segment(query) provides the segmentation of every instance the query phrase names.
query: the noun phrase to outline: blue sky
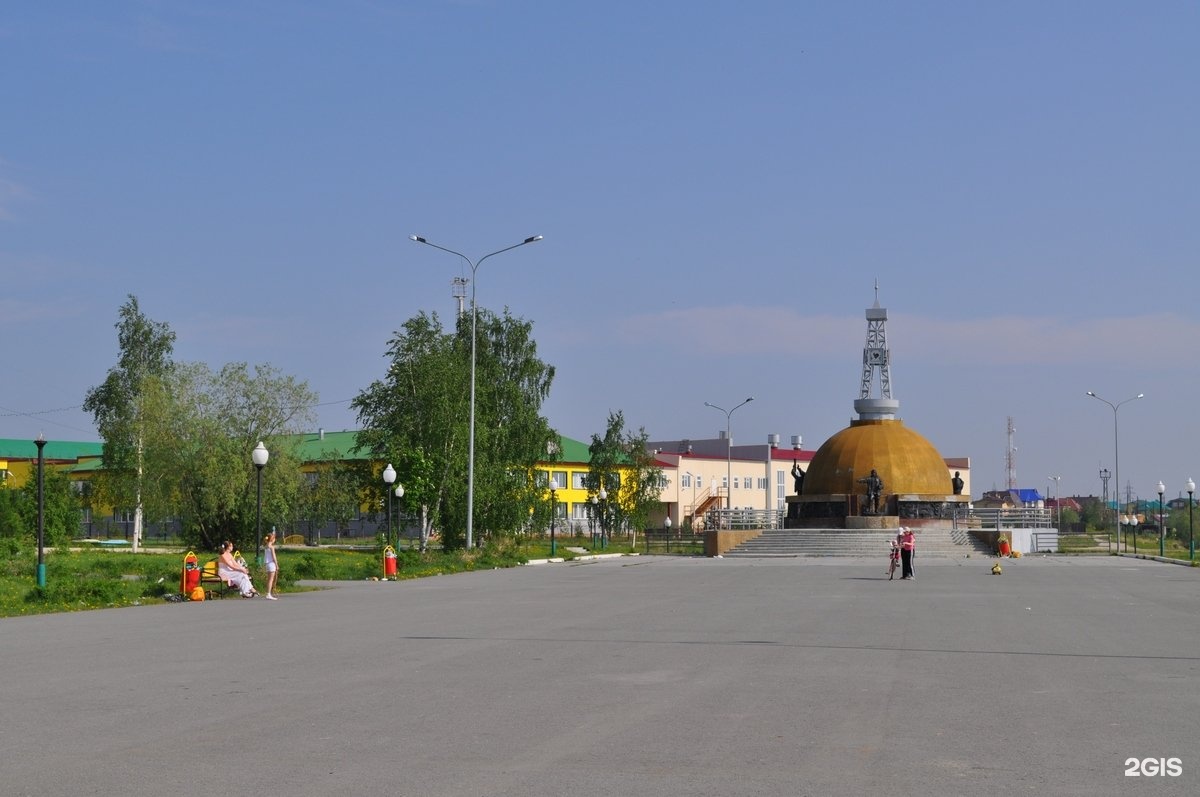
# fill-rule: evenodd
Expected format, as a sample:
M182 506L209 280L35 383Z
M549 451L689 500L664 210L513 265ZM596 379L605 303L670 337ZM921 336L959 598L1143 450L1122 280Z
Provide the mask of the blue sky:
M732 419L737 443L801 433L812 448L847 424L858 389L861 352L876 279L889 316L893 392L904 420L947 455L971 457L974 493L1005 484L1006 418L1014 418L1018 484L1048 490L1048 475L1062 475L1062 493L1099 494L1099 467L1113 467L1113 410L1084 394L1090 389L1113 402L1146 393L1120 410L1121 482L1145 498L1160 478L1175 496L1189 476L1199 479L1197 394L1195 268L1200 245L1200 106L1197 102L1199 6L1191 2L658 2L191 2L185 0L13 3L0 12L0 329L5 341L0 437L97 438L79 403L116 360L115 314L127 293L177 332L177 360L271 363L320 392L319 426L355 428L347 401L383 372L385 342L404 320L424 309L452 318L451 278L465 274L461 260L408 240L411 233L476 257L540 233L546 240L487 260L478 270L478 303L532 320L541 355L559 370L545 413L560 432L586 441L616 408L655 439L716 436L726 418L703 402L727 407L755 395Z

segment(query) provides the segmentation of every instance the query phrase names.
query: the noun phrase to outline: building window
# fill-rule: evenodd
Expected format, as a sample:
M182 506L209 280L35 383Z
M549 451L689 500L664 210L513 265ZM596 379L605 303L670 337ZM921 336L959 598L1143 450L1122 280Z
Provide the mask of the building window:
M692 475L688 473L685 473L680 475L680 484L681 488L690 488L691 486Z
M573 489L581 490L586 488L584 481L588 472L584 471L576 471L572 473L571 484Z
M552 471L552 479L556 482L558 489L566 489L568 482L567 471Z

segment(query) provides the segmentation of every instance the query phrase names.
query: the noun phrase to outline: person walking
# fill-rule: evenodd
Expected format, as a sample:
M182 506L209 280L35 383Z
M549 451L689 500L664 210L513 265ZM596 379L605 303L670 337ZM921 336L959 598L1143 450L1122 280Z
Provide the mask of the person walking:
M268 574L265 597L268 600L278 600L273 593L276 585L278 574L278 561L275 547L276 535L274 528L264 538L264 564Z
M915 552L915 537L910 527L902 527L900 537L900 542L902 566L902 580L915 580L913 565L913 559Z

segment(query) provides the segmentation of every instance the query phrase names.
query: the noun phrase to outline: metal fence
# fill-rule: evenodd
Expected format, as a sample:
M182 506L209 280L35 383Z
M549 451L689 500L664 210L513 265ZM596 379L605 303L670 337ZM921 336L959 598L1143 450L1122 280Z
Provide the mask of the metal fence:
M642 538L645 554L695 555L704 555L704 535L680 529L655 529L642 532Z
M1035 508L974 508L971 512L970 517L979 528L1053 528L1052 510Z
M785 514L783 510L753 509L713 509L705 513L705 528L714 529L772 529L783 528Z

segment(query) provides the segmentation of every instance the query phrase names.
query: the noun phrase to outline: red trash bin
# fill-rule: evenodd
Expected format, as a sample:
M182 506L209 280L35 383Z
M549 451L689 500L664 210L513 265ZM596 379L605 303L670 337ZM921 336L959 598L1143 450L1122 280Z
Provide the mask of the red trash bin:
M198 563L198 558L194 552L190 551L184 557L183 569L181 575L181 594L186 596L190 595L195 588L199 586L201 575L201 569Z
M389 545L385 547L383 557L383 572L385 578L395 576L397 572L397 556L395 550Z

